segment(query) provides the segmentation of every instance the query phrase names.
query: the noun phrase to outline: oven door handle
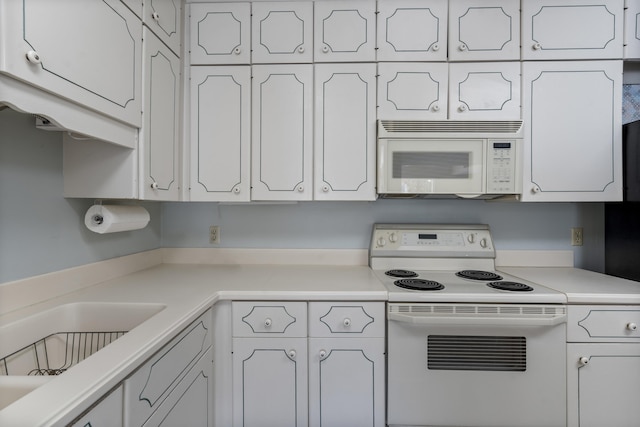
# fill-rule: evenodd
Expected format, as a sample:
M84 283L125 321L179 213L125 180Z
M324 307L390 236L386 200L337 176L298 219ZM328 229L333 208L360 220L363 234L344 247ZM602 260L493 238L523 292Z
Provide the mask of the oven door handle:
M498 316L494 317L488 316L432 316L416 315L396 313L388 313L388 320L421 325L442 325L497 326L523 326L546 327L566 323L566 314L559 314L551 316L539 317L507 316Z

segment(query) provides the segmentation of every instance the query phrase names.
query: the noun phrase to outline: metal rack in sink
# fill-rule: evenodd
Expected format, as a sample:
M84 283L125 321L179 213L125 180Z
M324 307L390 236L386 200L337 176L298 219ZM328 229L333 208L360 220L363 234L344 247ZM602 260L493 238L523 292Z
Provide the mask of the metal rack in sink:
M58 375L75 365L124 335L127 331L109 331L107 332L61 332L50 335L0 358L0 375Z

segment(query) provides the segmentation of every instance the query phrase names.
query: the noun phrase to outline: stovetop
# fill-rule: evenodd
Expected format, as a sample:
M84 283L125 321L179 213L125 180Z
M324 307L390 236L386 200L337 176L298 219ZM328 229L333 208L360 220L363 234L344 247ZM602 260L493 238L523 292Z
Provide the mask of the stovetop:
M495 265L495 251L491 234L488 225L379 224L375 224L370 249L370 264L375 274L387 288L390 302L510 303L567 303L564 294L536 283L529 282L496 270Z

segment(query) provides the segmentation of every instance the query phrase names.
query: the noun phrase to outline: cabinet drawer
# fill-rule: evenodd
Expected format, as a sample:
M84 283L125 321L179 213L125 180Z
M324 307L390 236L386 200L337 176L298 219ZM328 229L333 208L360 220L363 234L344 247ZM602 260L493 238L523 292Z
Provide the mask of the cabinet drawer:
M127 380L125 382L125 416L128 426L140 426L151 416L200 358L203 353L211 346L211 315L209 310L187 327L157 353Z
M238 337L276 336L289 337L306 337L307 328L306 317L306 302L232 302L233 336Z
M314 337L358 336L363 337L384 337L385 327L384 323L385 315L385 304L380 302L309 302L309 336Z
M570 306L568 310L568 342L640 342L640 331L637 326L640 325L640 307L628 306Z

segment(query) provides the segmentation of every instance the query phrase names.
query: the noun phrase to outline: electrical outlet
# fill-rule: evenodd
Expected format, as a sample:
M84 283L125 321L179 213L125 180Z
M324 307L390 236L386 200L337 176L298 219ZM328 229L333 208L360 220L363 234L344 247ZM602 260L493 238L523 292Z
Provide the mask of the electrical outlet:
M576 228L572 228L571 231L571 242L572 246L582 246L583 244L583 229L582 227L578 227Z
M209 231L209 240L210 244L219 244L220 242L220 227L218 226L210 226Z

